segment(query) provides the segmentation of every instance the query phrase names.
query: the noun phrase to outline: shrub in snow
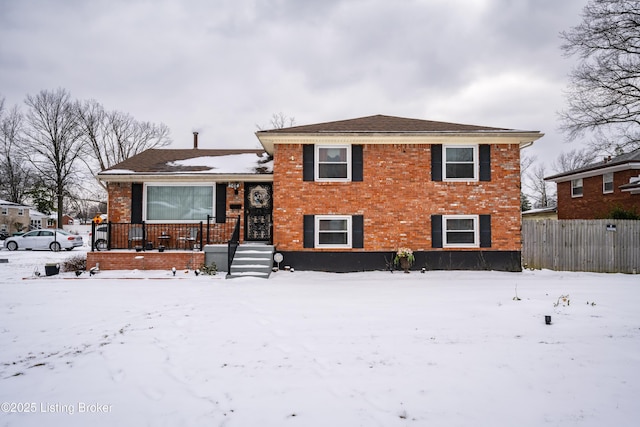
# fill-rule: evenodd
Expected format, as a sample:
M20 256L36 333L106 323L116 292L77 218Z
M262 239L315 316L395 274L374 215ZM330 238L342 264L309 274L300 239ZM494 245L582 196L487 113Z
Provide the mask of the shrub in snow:
M61 265L62 272L83 271L86 269L86 255L75 255L65 260Z
M203 263L199 269L201 274L210 275L216 275L217 273L217 267L214 261L212 263L208 265L204 264Z

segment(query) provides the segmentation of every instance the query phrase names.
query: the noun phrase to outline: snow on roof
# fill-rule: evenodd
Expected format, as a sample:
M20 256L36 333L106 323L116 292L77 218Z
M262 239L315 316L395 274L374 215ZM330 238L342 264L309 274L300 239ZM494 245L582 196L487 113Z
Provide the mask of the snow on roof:
M255 173L257 167L267 168L270 173L273 168L273 160L264 163L260 163L268 159L266 152L262 157L258 157L255 153L244 153L242 154L232 154L221 156L203 156L169 162L166 164L171 167L205 167L209 170L202 170L197 172L204 173L236 174Z
M110 169L108 170L102 171L101 174L129 174L136 173L132 170L126 169Z

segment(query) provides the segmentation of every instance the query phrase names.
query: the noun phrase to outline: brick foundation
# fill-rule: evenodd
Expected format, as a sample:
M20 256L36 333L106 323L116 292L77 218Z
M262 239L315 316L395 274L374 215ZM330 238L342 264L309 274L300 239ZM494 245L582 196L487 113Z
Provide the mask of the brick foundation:
M179 270L199 268L204 262L204 252L178 251L153 252L149 251L138 252L132 251L107 251L103 252L87 252L87 269L94 267L98 264L101 270L169 270L173 267Z

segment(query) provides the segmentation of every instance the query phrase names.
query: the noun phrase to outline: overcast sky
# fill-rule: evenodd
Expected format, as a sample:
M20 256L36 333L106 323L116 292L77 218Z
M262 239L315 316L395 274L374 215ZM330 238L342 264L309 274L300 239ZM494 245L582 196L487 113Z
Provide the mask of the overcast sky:
M96 99L108 109L127 112L139 120L164 123L171 128L172 148L190 148L194 129L200 132L199 148L257 148L256 125L267 128L273 113L282 112L300 125L379 114L526 130L538 130L547 134L527 152L547 159L580 145L566 143L558 130L557 111L563 108L568 73L575 60L561 56L559 32L579 23L585 0L143 0L0 0L0 94L9 106L22 104L26 95L59 88L67 89L75 99Z

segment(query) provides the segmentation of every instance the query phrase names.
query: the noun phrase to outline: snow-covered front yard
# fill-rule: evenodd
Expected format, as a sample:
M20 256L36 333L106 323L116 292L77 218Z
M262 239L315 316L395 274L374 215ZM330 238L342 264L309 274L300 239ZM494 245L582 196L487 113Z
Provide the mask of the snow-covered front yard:
M167 272L101 272L94 276L65 273L57 276L32 278L35 267L44 274L44 263L62 260L79 253L15 252L0 251L0 275L0 426L439 426L637 426L640 420L640 275L526 271L522 273L477 272L371 273L334 274L298 271L274 273L270 279L205 277L179 271L175 278ZM546 326L544 316L552 315L552 324Z

